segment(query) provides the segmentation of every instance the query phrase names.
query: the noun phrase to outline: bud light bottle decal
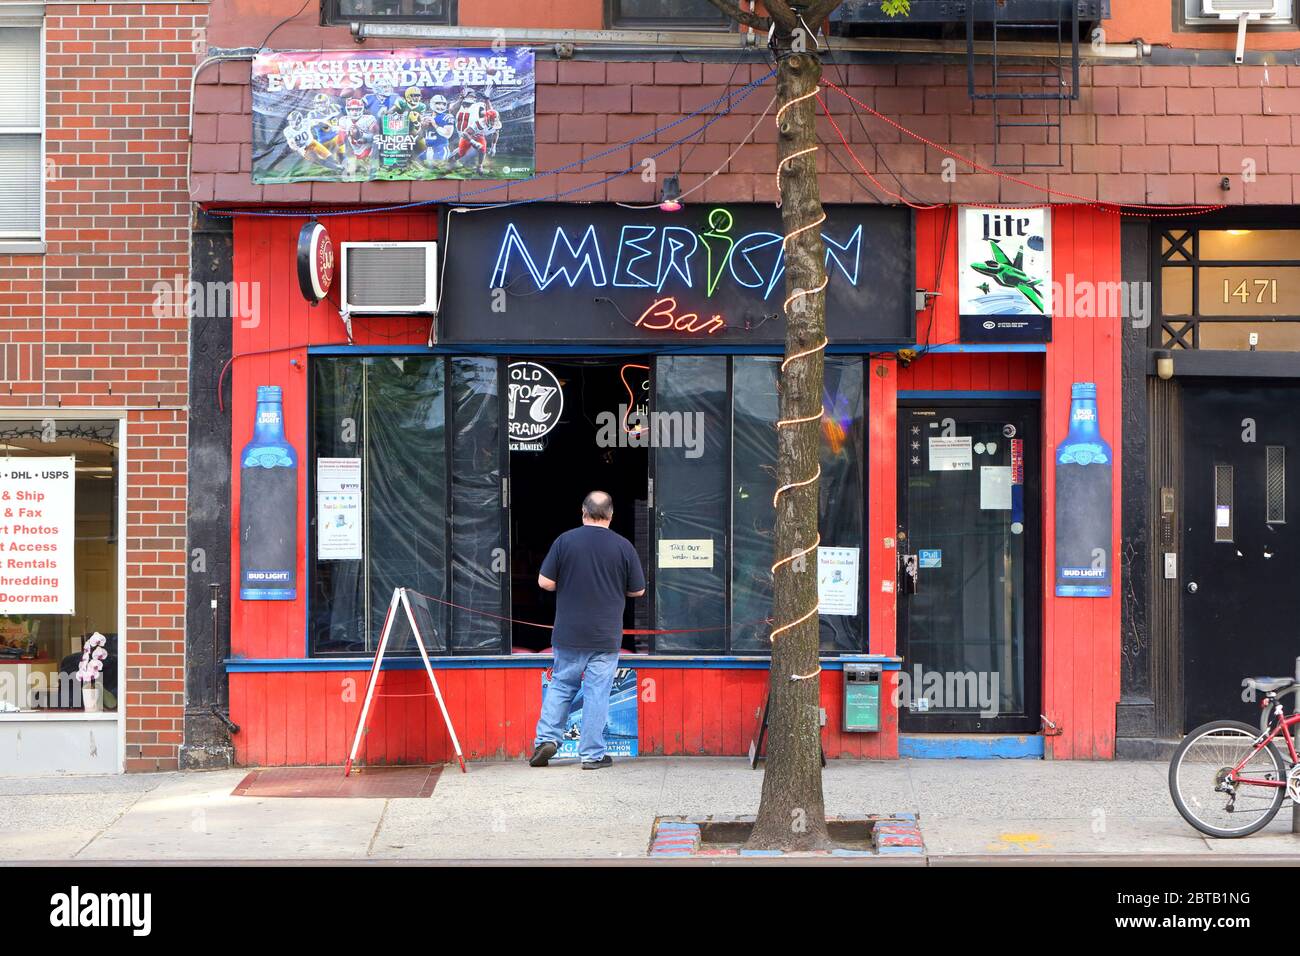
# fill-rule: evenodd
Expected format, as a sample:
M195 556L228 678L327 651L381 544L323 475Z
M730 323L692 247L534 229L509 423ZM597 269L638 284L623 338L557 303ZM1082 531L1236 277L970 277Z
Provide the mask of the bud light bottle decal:
M298 474L296 453L284 436L281 387L276 386L258 386L254 439L243 448L240 458L240 596L242 600L295 600L296 594Z
M1112 449L1100 435L1095 383L1074 383L1071 388L1070 424L1066 439L1057 447L1055 457L1056 484L1055 519L1056 595L1070 597L1108 597L1112 590Z

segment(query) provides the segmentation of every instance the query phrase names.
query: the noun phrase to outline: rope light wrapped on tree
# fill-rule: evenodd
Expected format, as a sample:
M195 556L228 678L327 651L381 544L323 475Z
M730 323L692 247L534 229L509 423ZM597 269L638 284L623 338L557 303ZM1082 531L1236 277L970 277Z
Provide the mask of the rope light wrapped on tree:
M786 291L783 309L786 319L785 356L778 376L777 485L773 498L775 536L772 575L773 596L767 761L760 804L749 843L754 848L823 849L829 846L821 781L819 641L816 553L819 546L818 513L824 352L827 346L825 327L826 252L819 228L826 220L818 189L815 99L822 79L815 32L839 0L820 0L799 4L781 0L765 0L765 17L733 0L712 0L713 4L742 25L766 32L777 61L777 138L779 159L774 172L782 225Z

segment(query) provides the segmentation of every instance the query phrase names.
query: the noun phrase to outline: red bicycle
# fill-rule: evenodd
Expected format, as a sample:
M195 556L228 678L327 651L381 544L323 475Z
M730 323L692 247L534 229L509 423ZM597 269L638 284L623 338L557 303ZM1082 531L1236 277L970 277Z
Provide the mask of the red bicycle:
M1175 806L1186 821L1202 833L1221 838L1236 838L1251 835L1269 824L1288 796L1294 801L1300 796L1300 758L1297 754L1292 728L1300 723L1300 712L1287 717L1279 698L1298 689L1295 678L1249 678L1242 684L1263 694L1260 728L1233 719L1209 722L1191 731L1173 754L1169 773L1169 787ZM1273 741L1279 738L1286 742L1285 758Z

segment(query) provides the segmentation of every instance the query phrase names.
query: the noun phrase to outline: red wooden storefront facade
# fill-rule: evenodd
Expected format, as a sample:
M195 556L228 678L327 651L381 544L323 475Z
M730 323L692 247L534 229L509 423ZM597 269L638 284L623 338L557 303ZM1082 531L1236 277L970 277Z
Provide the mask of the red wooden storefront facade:
M1057 316L1050 344L1018 350L975 349L960 345L957 314L957 234L952 207L914 212L916 288L940 292L917 318L918 338L931 346L910 363L880 351L866 358L866 467L868 494L862 525L868 653L890 659L897 653L898 402L916 396L1011 396L1040 401L1043 491L1039 513L1043 568L1053 567L1053 450L1066 436L1071 383L1096 382L1102 432L1114 448L1120 443L1120 318ZM242 728L233 738L238 762L245 765L342 764L347 754L364 693L368 661L307 656L308 468L299 467L298 597L294 601L233 601L229 674L231 718ZM283 392L285 433L306 461L311 349L348 343L337 309L329 300L312 307L299 294L291 266L302 218L235 217L233 279L257 291L261 322L233 322L232 449L239 450L252 438L256 386L279 385ZM1114 751L1115 709L1119 696L1119 582L1110 598L1056 598L1050 571L1041 580L1042 700L1047 754L1059 758L1110 758ZM764 661L751 658L628 657L624 663L639 670L639 740L641 754L745 754L755 733L768 679ZM544 656L436 658L434 665L463 748L469 759L519 758L529 751L540 706ZM434 700L416 695L428 688L424 673L404 662L382 672L380 701L361 749L363 763L443 762L453 756ZM1054 206L1052 223L1053 274L1059 282L1112 283L1120 280L1119 218L1109 212L1081 206ZM889 759L899 756L899 722L890 691L896 671L887 671L879 733L842 732L842 673L833 657L825 659L820 698L827 713L822 742L828 757ZM332 217L327 223L334 242L437 240L438 215L431 210ZM353 351L360 355L379 346L425 346L429 331L426 317L356 324ZM232 472L232 593L239 594L239 467ZM1111 551L1118 554L1118 491Z

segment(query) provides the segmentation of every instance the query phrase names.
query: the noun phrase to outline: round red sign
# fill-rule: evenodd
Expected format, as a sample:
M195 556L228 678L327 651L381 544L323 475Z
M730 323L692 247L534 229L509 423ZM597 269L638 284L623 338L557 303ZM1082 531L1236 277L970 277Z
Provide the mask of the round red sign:
M305 298L314 304L324 298L332 285L335 265L335 255L332 242L324 226L317 221L306 223L300 232L297 248L297 269L300 288Z

